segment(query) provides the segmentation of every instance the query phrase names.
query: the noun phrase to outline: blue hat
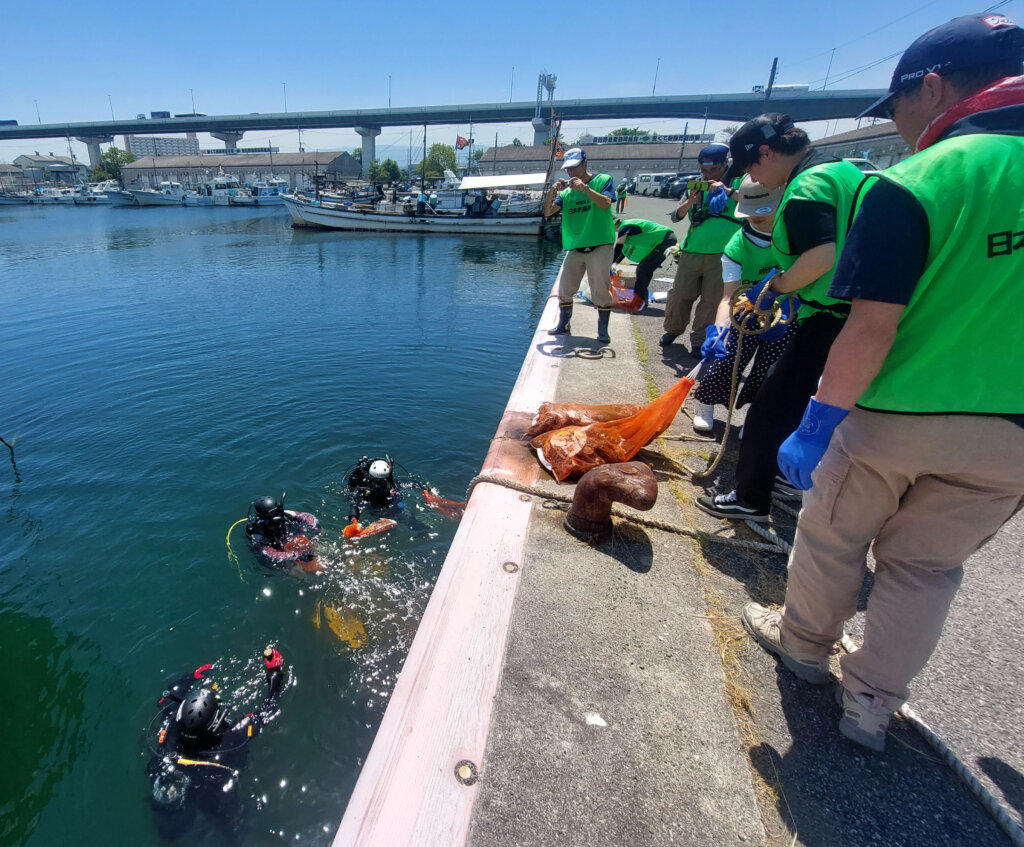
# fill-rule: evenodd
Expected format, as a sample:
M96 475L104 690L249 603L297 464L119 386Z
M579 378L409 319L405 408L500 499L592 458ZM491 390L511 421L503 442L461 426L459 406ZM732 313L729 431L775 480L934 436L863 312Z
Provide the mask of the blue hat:
M915 87L926 74L934 72L939 74L1016 63L1018 74L1024 57L1024 31L1005 15L980 13L956 18L927 32L912 43L898 62L887 93L857 117L888 117L891 100L898 94Z
M587 153L581 148L575 147L570 149L565 153L562 164L562 169L567 169L571 167L576 167L587 160Z
M727 161L729 153L729 147L721 143L714 143L704 147L699 153L697 158L699 164L721 164Z

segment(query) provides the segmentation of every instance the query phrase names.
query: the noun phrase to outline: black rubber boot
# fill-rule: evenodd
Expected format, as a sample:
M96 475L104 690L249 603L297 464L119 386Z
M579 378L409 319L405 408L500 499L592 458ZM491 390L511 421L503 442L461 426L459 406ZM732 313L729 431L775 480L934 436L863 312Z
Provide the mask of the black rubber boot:
M609 343L611 339L608 330L609 321L611 312L611 308L598 308L598 327L597 340L603 343Z
M553 328L548 330L548 334L555 335L560 335L570 333L570 323L573 307L570 303L570 305L559 305L559 319L557 325Z

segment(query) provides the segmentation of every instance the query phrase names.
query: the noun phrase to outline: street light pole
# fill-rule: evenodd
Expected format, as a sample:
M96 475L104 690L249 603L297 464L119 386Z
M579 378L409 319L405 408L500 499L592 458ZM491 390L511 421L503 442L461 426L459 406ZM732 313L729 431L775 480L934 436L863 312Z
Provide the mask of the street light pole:
M284 110L286 114L288 111L287 102L287 98L286 83L282 82L283 93L284 101Z
M194 90L191 88L189 88L193 113L193 117L196 113L194 98Z
M112 101L111 96L108 92L108 103L110 104L110 108L111 118L113 122L115 120L114 113L112 105Z
M657 60L656 70L654 78L654 83L652 86L652 96L656 95L655 94L658 72L660 68L660 56Z
M42 124L38 106L38 100L34 100L34 102L37 114L37 120L40 125Z
M511 74L510 89L510 95L509 102L512 103L513 94L514 76L515 68L516 67L512 66Z
M388 76L388 110L391 111L391 80L392 78L390 74Z

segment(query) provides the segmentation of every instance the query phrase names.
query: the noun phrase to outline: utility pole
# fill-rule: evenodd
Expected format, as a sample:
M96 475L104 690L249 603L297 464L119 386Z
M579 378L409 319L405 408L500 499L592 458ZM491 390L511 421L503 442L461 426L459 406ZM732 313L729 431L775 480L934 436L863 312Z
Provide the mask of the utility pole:
M34 100L34 102L37 114L37 120L40 125L42 124L38 106L38 100Z
M660 57L658 57L656 66L656 70L654 78L654 82L652 86L652 96L656 95L655 94L658 72L660 68Z
M192 105L193 115L193 117L196 113L194 98L194 90L191 88L189 89L190 93L191 101Z
M115 120L114 113L112 105L112 99L110 94L108 92L108 102L110 106L110 108L111 118L113 122Z
M389 113L391 110L391 80L392 78L390 74L388 76L388 107Z
M765 91L765 101L767 102L770 98L776 75L778 58L774 57L773 62L767 87Z
M512 66L511 74L510 87L510 93L509 102L512 102L513 93L514 77L515 66Z
M827 69L824 82L822 88L823 92L827 87L831 66L833 61L836 48L833 48L831 52L830 58Z

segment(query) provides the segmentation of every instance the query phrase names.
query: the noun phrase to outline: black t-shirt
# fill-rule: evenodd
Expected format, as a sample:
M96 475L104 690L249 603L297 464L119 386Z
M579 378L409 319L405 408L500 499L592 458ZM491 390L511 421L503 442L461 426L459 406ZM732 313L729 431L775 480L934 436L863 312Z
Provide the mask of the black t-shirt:
M862 299L904 305L908 303L916 285L925 268L930 238L927 216L917 200L908 190L880 178L867 192L846 238L829 291L830 296L846 299Z

